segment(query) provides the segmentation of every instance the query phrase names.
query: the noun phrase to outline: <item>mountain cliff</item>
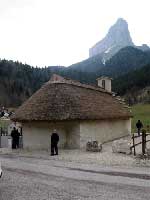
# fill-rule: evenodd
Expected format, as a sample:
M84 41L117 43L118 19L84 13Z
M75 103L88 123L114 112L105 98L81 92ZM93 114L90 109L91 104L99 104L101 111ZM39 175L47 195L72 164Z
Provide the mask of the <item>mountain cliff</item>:
M115 24L110 28L107 34L104 39L103 39L94 45L89 51L89 57L92 57L96 55L100 55L102 59L103 64L105 64L107 60L108 60L114 55L121 49L125 47L130 46L137 48L143 51L145 51L150 50L148 46L145 44L141 45L143 46L135 46L130 35L129 29L128 28L128 24L124 19L120 18L119 18Z
M134 46L134 44L132 41L132 37L131 39L130 33L128 29L128 25L126 21L124 19L120 18L119 18L115 24L110 28L107 34L104 39L103 39L92 47L89 51L89 56L92 57L95 55L100 54L102 54L106 57L107 54L109 54L113 55L122 48L128 46Z

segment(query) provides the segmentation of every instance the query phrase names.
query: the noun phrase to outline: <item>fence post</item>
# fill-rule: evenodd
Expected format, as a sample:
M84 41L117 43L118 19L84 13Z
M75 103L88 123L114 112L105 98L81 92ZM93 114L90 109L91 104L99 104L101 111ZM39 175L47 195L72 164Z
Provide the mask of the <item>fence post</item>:
M142 131L142 154L144 155L145 154L146 146L146 130L144 128Z
M134 157L136 154L135 147L135 143L134 132L132 137L133 141L133 145L134 151Z

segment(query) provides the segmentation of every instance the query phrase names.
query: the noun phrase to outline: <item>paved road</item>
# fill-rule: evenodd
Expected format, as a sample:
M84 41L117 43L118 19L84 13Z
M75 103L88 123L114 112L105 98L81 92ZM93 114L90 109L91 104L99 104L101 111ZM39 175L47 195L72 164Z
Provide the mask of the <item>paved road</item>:
M68 200L110 200L150 200L150 174L149 169L145 174L145 170L137 170L136 173L132 170L121 170L114 168L102 168L98 166L90 166L76 165L73 163L65 163L59 161L24 157L0 156L3 166L4 175L0 182L0 200Z

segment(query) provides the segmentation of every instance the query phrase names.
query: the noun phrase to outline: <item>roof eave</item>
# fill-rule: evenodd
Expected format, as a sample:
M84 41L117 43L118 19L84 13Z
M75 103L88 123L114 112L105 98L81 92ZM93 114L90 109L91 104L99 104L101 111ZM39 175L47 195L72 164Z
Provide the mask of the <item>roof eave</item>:
M134 115L126 115L128 116L108 117L104 117L98 118L100 117L90 118L91 117L87 118L89 117L85 118L84 117L82 118L70 118L54 119L25 119L13 118L10 120L17 122L54 122L67 121L71 121L78 120L76 121L81 120L119 120L117 119L126 120L134 117L132 116Z

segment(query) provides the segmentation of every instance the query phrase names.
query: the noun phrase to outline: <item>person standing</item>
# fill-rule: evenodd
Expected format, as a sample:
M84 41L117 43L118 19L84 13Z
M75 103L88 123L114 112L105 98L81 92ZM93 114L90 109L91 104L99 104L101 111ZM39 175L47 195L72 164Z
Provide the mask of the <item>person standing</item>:
M58 136L57 132L55 128L51 136L51 156L58 155L58 145L57 147L59 140L59 134Z
M12 141L12 149L16 149L19 148L19 137L20 135L17 129L14 127L11 133Z
M138 120L136 124L137 130L138 132L138 136L140 136L141 129L143 126L142 122L139 120Z

